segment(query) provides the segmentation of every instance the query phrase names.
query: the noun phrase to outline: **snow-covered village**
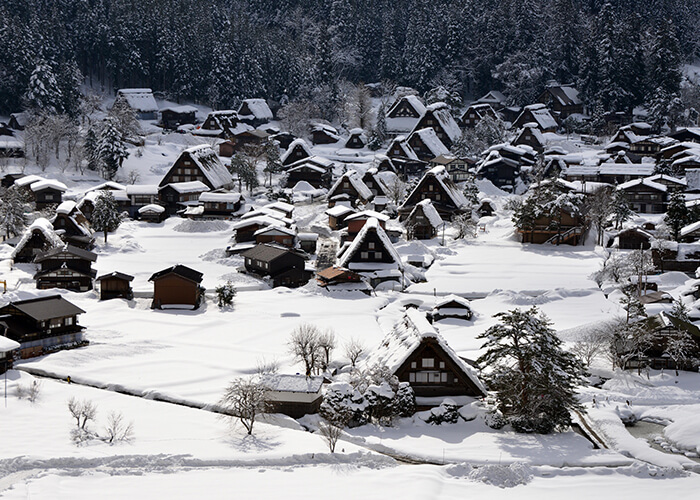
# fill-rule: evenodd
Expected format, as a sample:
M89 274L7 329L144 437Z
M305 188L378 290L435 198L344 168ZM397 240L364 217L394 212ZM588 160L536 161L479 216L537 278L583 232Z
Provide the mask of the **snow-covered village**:
M527 7L517 0L287 0L2 0L0 7L0 499L218 498L450 499L482 494L489 498L693 498L700 481L700 0L630 1L535 0Z

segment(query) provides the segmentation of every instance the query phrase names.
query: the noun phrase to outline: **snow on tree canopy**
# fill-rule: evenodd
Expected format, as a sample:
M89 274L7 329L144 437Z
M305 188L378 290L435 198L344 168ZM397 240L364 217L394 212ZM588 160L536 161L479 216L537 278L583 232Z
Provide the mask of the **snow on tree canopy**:
M486 389L472 368L467 365L446 342L433 325L428 322L424 312L411 308L405 312L403 317L384 338L380 345L374 349L370 353L363 361L363 366L370 367L376 365L385 365L392 373L396 372L425 339L432 339L437 343L457 366L482 394L486 394Z
M26 230L11 255L13 259L17 256L34 234L37 231L41 232L51 248L62 247L64 243L54 229L50 221L45 218L37 218Z
M398 269L403 269L403 265L400 257L383 228L380 226L379 222L375 217L370 217L340 257L337 266L344 267L353 268L352 264L350 260L360 248L362 243L369 232L374 232L377 236L387 252L388 252Z
M152 92L151 88L134 88L132 89L120 89L117 93L117 99L122 98L129 106L133 110L140 113L145 113L158 111L158 107Z

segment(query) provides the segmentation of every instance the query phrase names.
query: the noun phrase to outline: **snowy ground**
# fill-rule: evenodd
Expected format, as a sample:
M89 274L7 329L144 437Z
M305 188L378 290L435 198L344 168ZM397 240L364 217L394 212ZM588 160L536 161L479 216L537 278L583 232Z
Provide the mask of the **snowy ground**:
M87 312L78 319L86 328L90 346L17 363L17 368L62 379L41 378L41 398L35 403L15 397L16 385L31 385L32 375L15 370L8 373L8 398L0 406L0 498L95 498L153 497L190 498L205 491L210 498L240 496L278 497L282 486L288 498L347 498L456 498L475 493L504 498L559 498L563 489L585 490L585 496L651 498L663 493L685 497L700 485L693 454L700 452L700 374L651 373L649 378L611 372L601 359L594 372L610 380L601 387L580 390L592 424L613 449L597 450L574 431L548 436L524 436L488 428L477 410L473 421L431 427L418 417L398 421L394 427L366 426L346 432L333 456L321 438L287 417L270 417L256 425L254 436L245 436L242 426L233 427L212 412L171 403L176 401L203 408L216 402L232 377L254 373L260 363L276 361L282 373L295 373L302 368L291 359L286 343L291 331L303 321L334 330L340 344L355 337L372 349L403 313L408 300L428 311L440 296L455 293L471 298L475 316L471 321L447 320L436 324L458 355L473 359L481 353L479 335L495 322L494 314L518 307L538 306L570 343L580 327L619 315L619 305L606 297L589 276L600 267L602 250L591 245L561 248L518 244L507 211L481 221L484 228L474 240L454 241L448 230L444 247L439 240L397 244L401 256L427 254L435 259L423 282L412 284L406 291L328 296L311 284L298 290L270 289L263 283L238 272L241 257L227 258L223 251L231 235L229 222L194 223L172 218L160 224L126 222L105 243L98 239L97 274L119 271L134 275L135 300L98 301L96 293L59 292ZM209 299L197 312L150 310L150 274L179 262L203 272ZM77 448L70 440L71 419L65 402L72 397L94 401L100 410L92 429L100 433L111 411L118 411L135 424L133 441L111 445L98 441ZM153 134L137 157L135 147L124 169L139 171L140 183L156 183L183 147L202 142L185 134ZM10 301L34 296L33 265L3 266ZM665 426L655 448L627 432L619 417L621 410ZM324 224L323 204L298 206L295 215L300 229ZM213 288L230 279L239 291L231 308L220 310L210 297ZM99 179L76 178L76 173L49 172L68 184L74 195ZM677 295L685 280L677 273L669 273L661 282L661 289ZM387 454L431 463L412 466L392 459ZM337 147L325 146L318 151L330 155Z

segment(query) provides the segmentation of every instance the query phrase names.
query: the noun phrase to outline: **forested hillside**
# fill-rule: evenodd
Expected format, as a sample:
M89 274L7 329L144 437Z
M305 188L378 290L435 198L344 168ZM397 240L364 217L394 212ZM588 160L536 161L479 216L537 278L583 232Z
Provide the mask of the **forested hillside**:
M3 0L0 4L0 112L18 111L26 97L33 73L35 84L56 80L60 95L55 97L57 111L73 112L78 99L77 86L85 78L96 88L143 86L162 92L167 98L199 101L219 109L234 106L244 97L259 96L275 99L332 98L335 84L342 79L365 83L386 80L425 91L439 84L462 95L473 96L493 88L503 90L514 105L531 103L548 79L576 84L590 109L622 110L655 98L668 101L679 88L681 64L697 57L700 45L700 0L470 0Z

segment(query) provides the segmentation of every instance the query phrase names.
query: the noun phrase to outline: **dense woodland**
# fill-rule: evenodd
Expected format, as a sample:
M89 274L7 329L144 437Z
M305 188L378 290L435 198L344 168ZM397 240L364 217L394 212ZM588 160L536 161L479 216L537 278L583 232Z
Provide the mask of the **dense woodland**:
M700 55L700 0L529 0L414 0L398 2L394 0L4 0L0 4L0 112L12 112L31 105L27 102L32 74L36 85L45 82L60 89L54 106L58 112L76 113L79 84L84 81L98 89L147 86L174 100L193 100L221 109L236 106L242 98L254 96L278 100L333 100L338 81L365 82L389 81L426 91L440 85L460 96L476 96L491 89L502 89L513 105L531 103L549 79L576 84L590 109L625 110L653 99L669 102L680 89L680 65Z

